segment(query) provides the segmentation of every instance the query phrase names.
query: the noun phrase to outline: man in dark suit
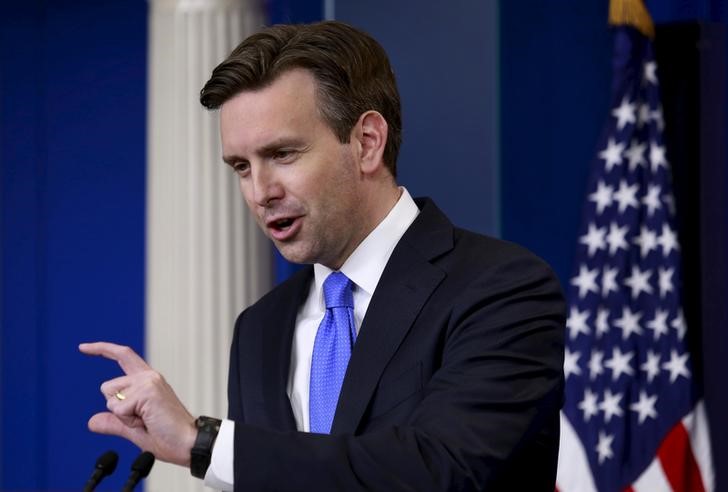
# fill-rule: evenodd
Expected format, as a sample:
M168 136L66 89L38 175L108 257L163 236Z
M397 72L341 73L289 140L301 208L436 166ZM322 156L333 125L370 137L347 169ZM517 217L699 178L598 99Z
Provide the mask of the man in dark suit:
M127 375L102 384L110 412L95 415L88 424L93 431L122 435L164 460L190 467L193 474L220 488L246 490L553 490L558 448L558 415L563 393L562 377L564 305L555 276L543 262L518 246L455 228L430 200L415 201L394 181L401 128L399 98L386 53L370 36L341 23L327 22L304 26L274 26L245 40L215 71L200 95L206 108L220 108L223 159L238 173L242 194L261 227L289 261L312 264L262 298L238 317L230 359L229 420L191 417L162 378L129 349L107 343L83 344L81 350L118 360Z

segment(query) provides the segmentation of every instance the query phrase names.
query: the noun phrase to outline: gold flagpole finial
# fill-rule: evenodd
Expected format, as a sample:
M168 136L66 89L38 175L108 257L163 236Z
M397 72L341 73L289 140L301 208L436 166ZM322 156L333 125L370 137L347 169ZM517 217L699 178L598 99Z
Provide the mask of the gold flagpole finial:
M654 40L655 32L654 24L649 13L644 5L642 0L610 0L609 9L609 25L628 25L633 27L649 38Z

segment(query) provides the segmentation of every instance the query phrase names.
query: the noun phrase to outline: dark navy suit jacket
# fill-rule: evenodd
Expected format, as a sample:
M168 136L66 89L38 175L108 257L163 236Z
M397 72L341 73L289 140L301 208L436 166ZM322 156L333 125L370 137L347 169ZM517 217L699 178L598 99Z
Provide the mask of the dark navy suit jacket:
M430 200L418 201L421 213L397 244L371 300L350 358L330 436L297 432L286 391L294 326L298 309L307 296L313 273L310 267L299 272L239 315L231 351L229 385L229 417L235 421L235 490L386 490L477 490L554 491L559 434L559 410L563 399L564 303L558 282L547 264L519 246L455 228Z

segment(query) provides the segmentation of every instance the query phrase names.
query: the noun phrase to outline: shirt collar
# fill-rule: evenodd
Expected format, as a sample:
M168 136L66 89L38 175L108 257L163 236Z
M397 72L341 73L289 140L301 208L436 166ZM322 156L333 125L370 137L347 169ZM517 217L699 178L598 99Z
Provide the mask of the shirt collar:
M339 270L343 273L355 284L371 296L396 245L419 213L419 209L405 187L400 187L401 195L398 201L388 214L377 226L359 245L352 253ZM315 264L314 268L316 292L321 292L324 280L333 270L321 264Z

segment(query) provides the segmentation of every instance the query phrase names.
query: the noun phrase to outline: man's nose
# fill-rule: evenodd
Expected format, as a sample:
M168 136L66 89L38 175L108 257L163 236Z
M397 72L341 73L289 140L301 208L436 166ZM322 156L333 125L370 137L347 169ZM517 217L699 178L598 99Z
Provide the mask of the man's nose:
M256 204L260 206L267 207L270 203L283 197L283 188L276 175L275 171L267 164L252 168L253 198Z

